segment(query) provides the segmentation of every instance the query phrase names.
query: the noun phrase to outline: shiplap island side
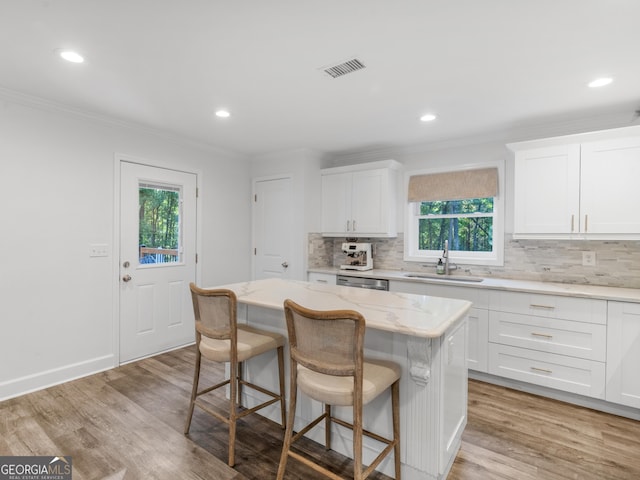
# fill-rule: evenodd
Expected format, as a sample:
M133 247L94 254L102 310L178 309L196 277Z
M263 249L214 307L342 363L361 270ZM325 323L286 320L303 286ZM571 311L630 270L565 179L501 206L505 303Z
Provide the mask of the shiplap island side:
M279 279L266 279L215 287L232 289L238 297L238 321L286 334L282 303L288 298L306 307L319 310L340 309L353 309L363 314L366 320L365 353L368 357L390 359L402 365L401 396L401 425L402 473L405 480L445 479L460 446L461 436L467 420L467 315L472 304L468 301L420 295L370 290ZM377 432L391 435L390 397L383 395L364 408L364 426ZM250 380L259 377L263 385L275 386L277 382L277 359L266 354L245 363L245 377ZM299 394L296 425L321 413L322 405ZM333 449L351 457L351 432L341 428L333 432ZM371 461L380 446L366 438L364 448L364 463ZM319 426L308 434L314 440L324 444L323 428ZM393 477L393 466L390 457L378 469ZM336 414L350 420L350 408L336 408ZM244 390L243 404L250 407L258 402L258 398L247 397ZM278 422L278 414L275 408L264 414Z

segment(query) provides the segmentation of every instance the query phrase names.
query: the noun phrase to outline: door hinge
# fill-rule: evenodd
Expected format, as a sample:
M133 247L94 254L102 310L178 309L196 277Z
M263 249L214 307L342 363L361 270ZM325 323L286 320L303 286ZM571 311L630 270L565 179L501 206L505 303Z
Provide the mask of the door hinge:
M197 186L195 191L196 193L196 198L199 198L199 189Z
M254 248L254 255L257 255L257 248Z
M254 194L254 202L257 202L257 194Z
M198 261L198 255L196 252L195 257L195 262L197 265Z

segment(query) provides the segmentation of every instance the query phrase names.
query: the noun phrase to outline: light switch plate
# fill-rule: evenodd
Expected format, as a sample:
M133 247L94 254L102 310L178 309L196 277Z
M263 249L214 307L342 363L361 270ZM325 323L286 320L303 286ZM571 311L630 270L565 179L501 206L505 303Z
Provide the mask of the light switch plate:
M596 253L592 251L583 251L582 254L582 265L585 266L595 266L596 264Z
M108 244L90 244L89 247L89 256L92 257L107 257L109 253L108 250Z

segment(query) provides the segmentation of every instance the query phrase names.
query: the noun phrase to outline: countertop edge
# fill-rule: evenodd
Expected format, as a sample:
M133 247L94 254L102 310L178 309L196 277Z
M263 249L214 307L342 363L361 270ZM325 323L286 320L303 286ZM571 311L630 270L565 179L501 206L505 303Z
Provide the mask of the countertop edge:
M450 280L440 280L436 278L425 278L407 277L406 274L415 272L377 269L365 271L354 271L344 270L334 267L314 267L307 270L309 272L372 278L417 283L444 285L467 288L473 288L556 295L627 302L640 303L640 289L566 283L558 283L486 277L482 282L470 282Z

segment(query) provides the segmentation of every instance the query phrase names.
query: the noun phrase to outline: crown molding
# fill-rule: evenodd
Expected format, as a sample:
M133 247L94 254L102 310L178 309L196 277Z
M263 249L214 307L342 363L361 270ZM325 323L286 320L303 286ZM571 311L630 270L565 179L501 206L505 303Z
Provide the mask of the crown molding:
M161 138L184 147L194 148L209 153L222 155L236 159L247 159L248 157L240 153L224 149L214 145L174 134L165 130L154 128L140 123L124 120L71 106L40 97L28 94L0 86L0 98L6 102L10 102L54 113L87 119L96 123L130 130Z

